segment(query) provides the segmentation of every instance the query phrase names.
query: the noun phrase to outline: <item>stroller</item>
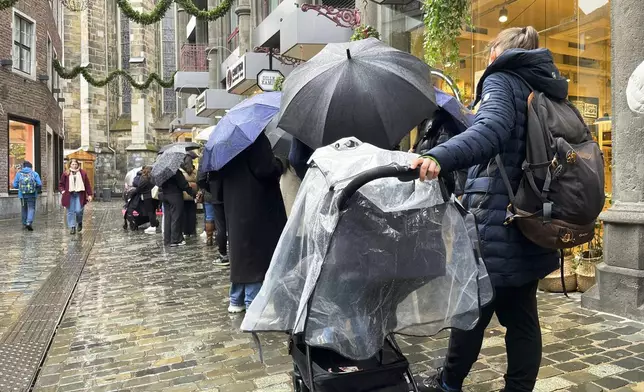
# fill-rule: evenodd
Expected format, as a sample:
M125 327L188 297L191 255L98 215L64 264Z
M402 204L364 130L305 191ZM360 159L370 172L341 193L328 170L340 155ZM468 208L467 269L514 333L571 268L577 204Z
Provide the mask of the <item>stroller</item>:
M248 332L284 331L290 334L289 348L294 364L293 380L296 391L338 392L343 391L404 391L417 390L408 362L393 337L393 333L415 336L431 336L446 328L471 329L477 324L480 308L492 299L492 288L486 270L477 253L476 228L473 220L437 181L419 182L406 166L414 155L398 151L382 150L353 138L346 138L315 152L274 255L262 288L247 311L241 329Z

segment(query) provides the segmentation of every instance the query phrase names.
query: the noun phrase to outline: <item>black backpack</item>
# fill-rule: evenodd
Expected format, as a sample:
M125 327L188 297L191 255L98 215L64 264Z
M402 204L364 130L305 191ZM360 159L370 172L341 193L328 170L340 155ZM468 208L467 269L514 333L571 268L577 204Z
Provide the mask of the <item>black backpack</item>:
M561 250L574 247L591 241L594 237L595 223L605 204L603 155L578 111L568 100L555 100L536 90L518 74L512 73L526 84L532 91L528 99L528 109L526 131L526 158L522 165L523 174L518 189L514 192L499 155L495 158L510 198L505 224L515 224L528 239L544 248Z

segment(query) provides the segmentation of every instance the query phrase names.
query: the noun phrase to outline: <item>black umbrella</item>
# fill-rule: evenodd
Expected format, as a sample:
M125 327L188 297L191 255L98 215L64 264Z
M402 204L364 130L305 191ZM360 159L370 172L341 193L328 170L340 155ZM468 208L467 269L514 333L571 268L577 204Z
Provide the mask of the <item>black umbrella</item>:
M277 116L266 126L265 133L269 140L274 154L279 157L283 158L288 159L293 138L292 135L288 134L283 130L277 127Z
M279 127L314 149L332 143L343 137L354 136L361 140L382 148L390 148L398 144L403 137L422 121L430 116L437 108L435 94L432 84L430 67L416 57L393 48L376 39L368 39L347 43L329 44L317 55L293 71L285 81L281 105Z
M186 152L189 151L198 149L202 146L197 143L191 142L178 142L176 143L170 144L162 147L158 152L158 156L159 155L171 148L179 148L184 147Z

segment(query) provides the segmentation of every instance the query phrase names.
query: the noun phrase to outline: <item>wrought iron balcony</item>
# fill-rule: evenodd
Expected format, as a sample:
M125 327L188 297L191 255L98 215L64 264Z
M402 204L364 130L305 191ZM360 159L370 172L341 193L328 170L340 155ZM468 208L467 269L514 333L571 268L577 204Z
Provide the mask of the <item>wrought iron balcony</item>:
M180 70L186 72L208 72L208 63L206 53L206 49L207 45L201 44L183 44L181 48L180 65Z

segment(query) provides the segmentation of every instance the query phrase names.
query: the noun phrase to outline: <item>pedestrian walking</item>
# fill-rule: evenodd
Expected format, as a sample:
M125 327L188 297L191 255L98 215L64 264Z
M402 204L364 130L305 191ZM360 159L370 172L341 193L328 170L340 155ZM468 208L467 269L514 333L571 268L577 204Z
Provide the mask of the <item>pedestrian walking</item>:
M83 214L84 208L87 203L92 201L93 195L91 184L86 172L81 168L77 159L71 159L69 165L69 170L63 173L59 182L59 190L62 196L62 204L67 210L67 224L71 234L73 235L83 230Z
M156 212L158 204L158 201L153 198L152 191L155 185L154 184L151 177L152 166L143 166L136 190L136 194L142 201L144 210L149 219L150 225L144 232L148 234L156 234L159 224L156 216Z
M272 256L286 222L286 213L279 183L285 165L273 155L268 138L262 132L253 143L219 170L221 193L223 193L223 206L230 244L230 273L231 283L229 312L234 313L243 312L251 303L259 291L271 261ZM217 191L212 192L216 198Z
M197 175L191 156L186 156L186 159L180 170L193 192L191 195L186 192L183 193L184 207L182 218L182 229L184 236L189 237L196 235L197 211L197 206L195 200L197 185Z
M18 197L21 203L21 214L23 227L29 231L33 231L33 223L35 215L37 196L42 187L42 182L38 173L33 170L32 162L26 161L22 165L22 169L16 174L12 185L14 189L18 189Z
M557 100L566 99L569 85L554 65L552 54L546 49L539 49L538 32L532 27L504 29L490 45L490 63L477 87L477 99L481 98L481 104L472 126L462 133L435 147L413 163L412 167L421 167L420 176L422 180L436 178L440 172L448 173L470 167L463 203L477 218L481 238L482 254L495 289L495 299L482 309L478 324L472 331L452 330L443 370L436 375L424 381L422 387L426 391L460 391L464 380L479 355L486 328L495 312L502 325L506 327L506 346L508 361L504 390L508 392L530 391L534 388L541 360L542 344L537 307L536 293L538 281L558 267L558 252L540 247L528 240L515 225L504 225L509 198L508 192L494 158L499 154L512 186L516 189L522 176L521 168L526 156L526 120L528 113L528 98L533 91L521 78L547 96Z
M186 180L182 172L178 169L174 176L162 183L161 188L163 194L162 199L163 203L164 223L163 236L164 234L164 244L173 247L186 245L182 234L183 230L182 224L183 222L184 205L183 191L194 197L195 193Z

